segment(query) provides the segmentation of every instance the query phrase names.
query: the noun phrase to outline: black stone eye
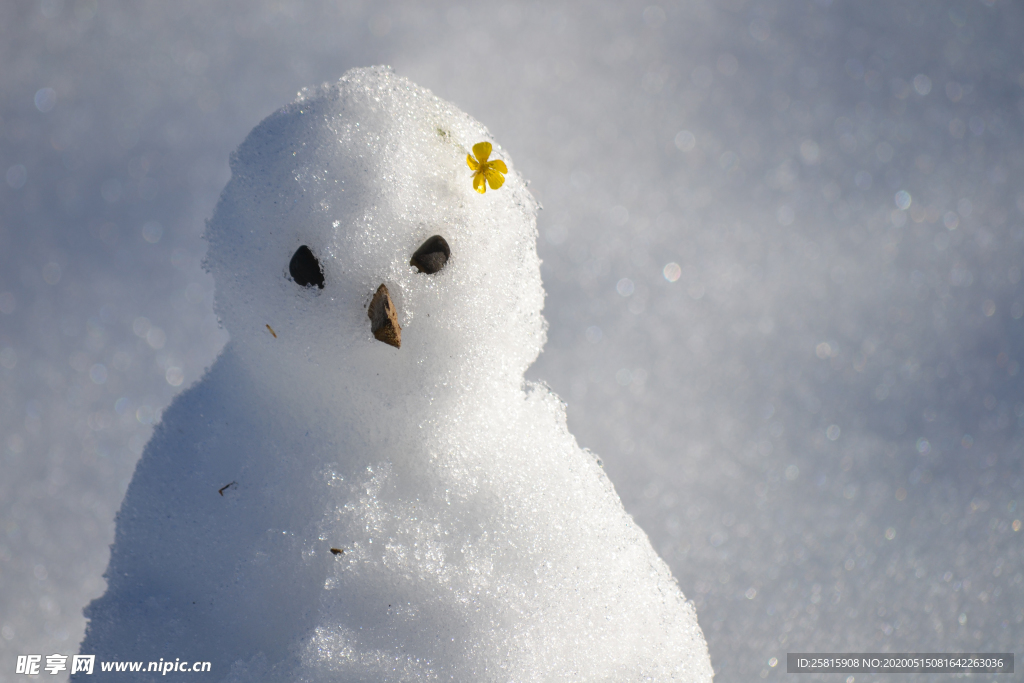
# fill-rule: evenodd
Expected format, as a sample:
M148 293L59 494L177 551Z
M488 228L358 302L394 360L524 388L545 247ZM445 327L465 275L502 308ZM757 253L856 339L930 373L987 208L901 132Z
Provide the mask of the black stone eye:
M410 265L414 266L422 273L433 274L442 269L450 256L450 249L445 239L439 235L434 235L424 242L416 251L411 260Z
M305 287L315 285L323 290L325 281L322 269L317 259L306 245L302 245L297 250L290 261L289 270L291 276L297 284Z

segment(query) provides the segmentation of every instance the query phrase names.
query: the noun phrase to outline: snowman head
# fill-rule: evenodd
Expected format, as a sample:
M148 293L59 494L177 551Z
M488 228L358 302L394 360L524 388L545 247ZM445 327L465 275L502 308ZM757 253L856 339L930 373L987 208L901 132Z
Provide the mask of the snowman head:
M306 368L338 387L361 381L417 383L422 386L450 386L502 378L519 386L524 369L537 357L544 340L543 297L536 246L536 203L508 157L496 144L490 158L501 158L509 168L502 188L479 193L466 159L474 144L491 140L486 128L461 111L385 68L350 70L339 82L303 91L296 102L271 115L255 128L231 159L232 176L206 229L209 248L206 263L216 282L215 308L241 356L263 368Z

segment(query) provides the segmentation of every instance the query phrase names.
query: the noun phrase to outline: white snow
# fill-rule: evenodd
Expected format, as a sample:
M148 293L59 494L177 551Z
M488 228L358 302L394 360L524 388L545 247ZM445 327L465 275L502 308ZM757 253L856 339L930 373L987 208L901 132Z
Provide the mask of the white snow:
M537 218L548 340L526 377L548 383L565 402L571 434L602 457L608 478L696 608L718 682L782 681L786 652L1019 650L1024 638L1024 594L1021 364L1024 360L1024 203L1021 192L1024 15L1012 1L830 2L595 0L587 4L300 0L140 3L133 0L0 2L0 396L0 682L12 683L18 654L75 653L85 632L84 607L103 594L115 517L145 443L172 399L197 383L228 341L213 311L213 278L202 269L204 228L229 177L228 157L252 128L306 85L335 80L350 67L385 63L486 123L544 206ZM141 661L193 653L132 650Z
M503 187L480 194L473 189L466 154L490 133L464 113L385 68L352 69L339 82L310 91L257 126L232 159L232 176L207 230L208 264L216 285L215 308L232 338L207 375L172 403L143 454L120 512L105 594L86 611L91 620L81 650L104 660L129 658L131 652L187 652L235 680L710 681L712 671L695 613L643 533L627 514L600 466L569 434L562 402L543 385L524 384L523 373L542 348L544 329L535 203L505 150L493 147L510 169ZM373 339L366 304L381 282L390 290L403 333L400 349ZM435 233L445 237L452 255L438 273L422 273L408 263L418 246ZM318 258L326 284L301 286L289 274L288 261L303 244Z

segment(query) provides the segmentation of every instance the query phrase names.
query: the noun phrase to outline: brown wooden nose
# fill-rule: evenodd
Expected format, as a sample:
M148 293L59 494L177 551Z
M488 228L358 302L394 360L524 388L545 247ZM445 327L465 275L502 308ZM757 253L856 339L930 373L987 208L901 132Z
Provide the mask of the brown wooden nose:
M401 347L401 329L397 319L397 312L394 304L385 285L381 284L374 294L368 309L368 316L371 322L371 331L376 339L397 348Z

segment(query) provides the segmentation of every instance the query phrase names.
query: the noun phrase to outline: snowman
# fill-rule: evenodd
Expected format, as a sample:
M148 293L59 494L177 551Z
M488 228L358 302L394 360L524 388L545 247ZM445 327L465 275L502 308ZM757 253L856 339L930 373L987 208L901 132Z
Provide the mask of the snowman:
M563 403L547 388L522 379L546 340L536 223L537 204L507 155L476 120L385 67L350 70L339 82L308 90L257 126L231 158L232 176L207 227L207 267L215 279L217 312L232 339L203 378L172 403L145 449L118 515L105 595L90 604L83 652L107 660L144 661L137 680L196 680L193 663L210 661L210 681L709 681L713 674L696 614L644 534L627 514L599 462L568 433Z

